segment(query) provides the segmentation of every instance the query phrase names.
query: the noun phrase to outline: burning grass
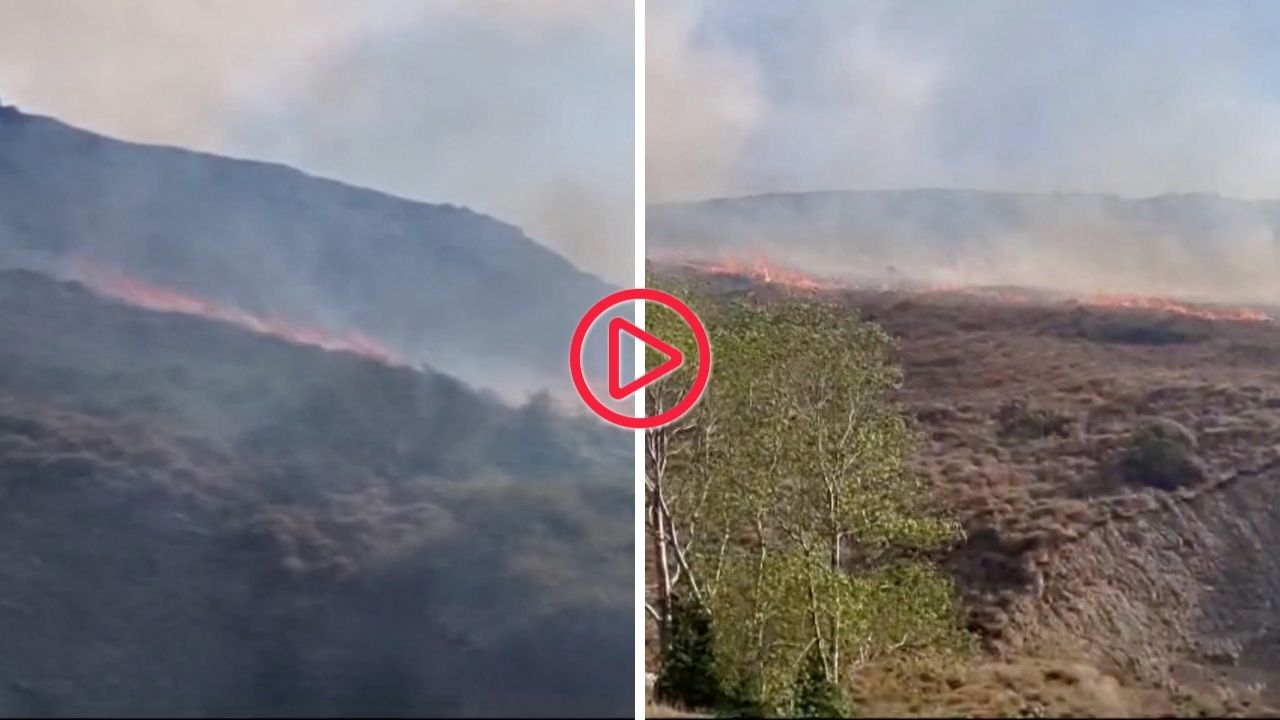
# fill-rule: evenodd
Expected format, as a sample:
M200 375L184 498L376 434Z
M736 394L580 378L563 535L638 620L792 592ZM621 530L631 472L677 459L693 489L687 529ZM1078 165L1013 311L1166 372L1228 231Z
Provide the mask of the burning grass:
M828 293L846 291L906 292L939 299L956 298L963 301L982 300L1005 304L1034 304L1057 303L1090 307L1124 309L1216 321L1222 320L1249 323L1267 323L1275 321L1270 314L1259 308L1233 307L1151 296L1116 294L1075 294L1031 288L971 285L914 279L892 273L858 278L813 275L758 254L747 257L723 254L718 259L686 258L664 255L660 261L665 267L680 268L711 276L745 281L805 293Z
M406 366L410 364L388 347L357 332L338 333L315 327L294 323L282 318L258 315L183 292L175 288L145 281L120 270L96 263L83 256L72 256L69 264L75 276L98 293L147 310L185 314L226 323L298 344L312 346L326 350L346 352L391 365Z

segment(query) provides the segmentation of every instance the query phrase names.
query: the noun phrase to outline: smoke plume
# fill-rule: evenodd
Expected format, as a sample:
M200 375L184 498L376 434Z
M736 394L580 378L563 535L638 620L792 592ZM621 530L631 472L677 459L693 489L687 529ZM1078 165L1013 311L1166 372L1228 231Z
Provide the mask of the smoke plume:
M580 266L616 283L629 283L633 274L633 8L626 0L558 0L528 4L517 0L440 1L270 0L256 3L128 0L121 2L14 0L0 4L0 101L116 137L285 163L304 170L420 200L464 205L517 224Z
M1280 300L1269 279L1280 269L1275 207L1224 199L1259 200L1275 196L1280 183L1280 105L1273 69L1280 54L1268 39L1280 26L1280 9L1265 3L1022 3L993 0L963 4L809 1L791 3L668 0L649 3L648 191L651 203L671 203L756 194L949 188L1042 195L1043 203L1017 195L998 201L902 195L898 206L863 207L856 202L763 200L753 212L706 211L696 223L728 222L715 230L724 246L765 251L812 270L884 271L886 266L963 282L1021 282L1088 291L1162 292L1268 302ZM650 247L673 247L694 220L691 210L675 227L664 210L650 229ZM865 212L886 213L868 222Z

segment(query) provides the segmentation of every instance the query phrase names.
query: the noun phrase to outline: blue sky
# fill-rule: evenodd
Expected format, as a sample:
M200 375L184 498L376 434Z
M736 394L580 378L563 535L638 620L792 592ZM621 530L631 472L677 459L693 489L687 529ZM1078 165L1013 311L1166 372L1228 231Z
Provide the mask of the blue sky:
M320 174L422 200L465 205L516 224L581 266L614 282L631 284L634 253L634 6L630 0L260 0L113 0L6 0L0 3L0 100L116 137L190 147L234 156L283 162Z
M648 187L651 201L770 191L851 188L966 187L1036 191L1096 191L1138 196L1200 190L1242 197L1280 197L1280 2L1156 2L896 2L828 0L654 0L648 8Z

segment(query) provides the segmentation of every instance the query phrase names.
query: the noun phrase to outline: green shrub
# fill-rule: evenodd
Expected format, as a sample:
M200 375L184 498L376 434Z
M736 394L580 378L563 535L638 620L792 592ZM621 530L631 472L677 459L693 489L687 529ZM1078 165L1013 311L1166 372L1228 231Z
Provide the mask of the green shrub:
M839 687L829 679L824 668L821 656L816 644L810 648L798 672L794 688L794 715L801 717L817 717L830 718L843 716L843 701Z
M1170 419L1158 418L1143 423L1132 434L1129 447L1122 457L1120 463L1121 473L1127 482L1170 490L1189 485L1203 478L1207 472L1196 454L1196 440L1194 434L1184 426Z
M744 718L764 718L770 715L761 694L758 679L740 675L727 691L718 705L717 714L721 717Z
M710 615L704 606L694 599L674 601L672 609L671 642L655 687L658 698L662 701L693 708L708 708L720 705L724 698L715 669L714 639Z

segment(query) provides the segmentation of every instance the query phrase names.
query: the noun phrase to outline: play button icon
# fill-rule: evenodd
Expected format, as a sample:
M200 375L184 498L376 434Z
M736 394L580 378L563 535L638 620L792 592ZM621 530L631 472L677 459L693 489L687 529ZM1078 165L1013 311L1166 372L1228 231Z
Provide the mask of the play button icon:
M639 390L678 369L684 362L683 354L680 350L622 318L613 318L609 324L608 360L609 358L608 391L613 400L622 400ZM621 385L620 379L622 360L621 346L623 333L630 335L647 347L655 350L666 358L661 364L625 385Z
M659 427L677 420L697 404L708 384L711 364L711 351L708 333L695 313L682 301L668 293L648 288L633 288L616 292L600 300L587 311L576 328L570 346L569 367L575 388L589 408L605 420L620 426L633 429L647 429ZM655 302L675 312L690 327L696 348L697 366L690 386L680 400L656 415L631 416L612 408L601 398L596 396L587 381L583 367L583 350L588 331L596 321L616 306L629 302ZM612 317L608 323L608 349L607 396L613 401L624 400L684 366L689 348L683 350L621 317ZM624 335L663 356L660 363L634 379L624 382L622 377L623 343Z

